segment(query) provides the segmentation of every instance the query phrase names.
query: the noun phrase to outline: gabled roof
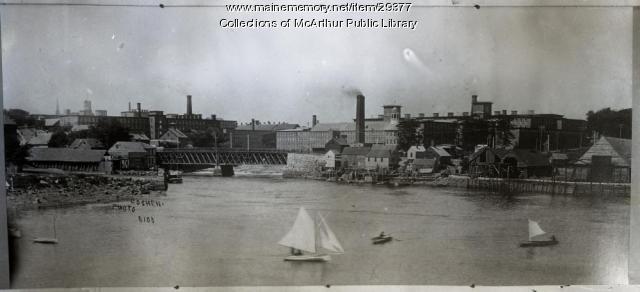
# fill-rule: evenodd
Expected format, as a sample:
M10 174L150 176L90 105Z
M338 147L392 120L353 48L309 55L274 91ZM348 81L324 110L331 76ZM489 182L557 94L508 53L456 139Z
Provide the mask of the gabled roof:
M67 162L100 162L106 152L105 150L69 149L71 148L33 148L29 150L30 156L26 159L29 161L44 161Z
M392 152L395 151L396 147L395 145L383 145L377 144L372 146L371 150L367 155L367 157L377 157L388 158L392 156Z
M146 141L151 140L145 134L141 133L131 133L131 140L138 141Z
M632 149L631 144L632 139L627 139L608 137L602 137L605 139L609 142L615 151L630 165L631 163L631 153Z
M422 152L426 151L426 148L424 146L420 145L416 146L412 146L408 149L409 151L414 150L417 152Z
M105 147L102 142L94 138L88 138L84 139L76 139L70 144L69 148L76 149L90 149L103 148Z
M188 136L178 129L174 128L170 128L159 138L161 139L165 139L170 136L180 139L188 138Z
M49 119L45 119L45 126L48 127L59 125L60 121L60 119L58 118L53 118Z
M365 156L370 152L371 148L369 147L347 147L343 149L342 154L343 156L348 155L358 155Z
M431 146L430 149L435 152L438 156L443 157L449 157L451 156L444 148L436 146Z
M341 146L348 146L349 144L346 139L347 138L341 137L335 137L331 139L325 144L327 145L331 143L334 143Z
M73 132L87 130L91 127L88 125L74 125L73 127L72 125L71 131Z

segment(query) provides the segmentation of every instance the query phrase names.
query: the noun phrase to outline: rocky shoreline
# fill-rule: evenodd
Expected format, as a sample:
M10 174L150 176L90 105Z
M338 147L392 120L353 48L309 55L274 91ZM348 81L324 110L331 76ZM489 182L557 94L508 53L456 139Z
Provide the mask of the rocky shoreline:
M83 174L65 175L19 174L13 178L13 186L7 187L7 203L10 210L17 211L35 209L64 207L94 203L106 203L139 198L144 195L157 195L164 194L164 181L158 176L122 177L107 176L98 174Z

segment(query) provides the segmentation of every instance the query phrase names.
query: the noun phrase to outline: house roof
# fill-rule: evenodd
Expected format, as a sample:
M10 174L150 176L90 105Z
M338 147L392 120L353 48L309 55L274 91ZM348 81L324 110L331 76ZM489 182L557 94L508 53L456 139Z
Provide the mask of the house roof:
M582 155L576 162L576 164L590 164L593 155L612 156L612 163L616 165L631 166L631 139L625 139L602 136L599 140L586 151Z
M72 125L71 131L73 132L87 130L91 127L88 125L74 125L73 127Z
M188 138L188 136L178 129L174 128L169 128L160 138L160 139L164 139L168 136L172 136L177 138L180 139Z
M45 131L39 130L32 128L23 128L17 130L21 145L47 145L51 138L52 134Z
M149 137L142 133L131 133L131 139L135 141L138 140L142 141L146 141L150 140Z
M100 162L106 152L105 150L76 149L64 148L33 148L29 150L29 156L26 160L33 161L45 161L68 162Z
M55 126L59 124L60 123L60 119L58 118L52 118L50 119L45 119L45 126L48 127Z
M370 152L371 148L369 147L347 147L343 149L342 153L343 157L345 155L358 155L365 156Z
M346 139L347 138L341 137L334 137L325 144L327 145L333 143L337 144L341 146L348 146L349 144Z
M631 153L632 149L631 144L632 139L627 139L608 137L602 137L605 139L609 142L615 151L630 165L631 163Z
M282 124L264 124L256 125L255 124L254 129L251 124L245 125L241 125L237 126L235 130L251 130L255 129L257 131L275 131L286 130L295 129L299 127L299 126L300 125L296 124L280 123Z
M396 147L395 145L385 145L377 144L372 146L371 150L367 155L367 157L377 157L388 158L392 156L392 152L395 151Z
M409 151L414 150L417 152L422 152L426 151L426 148L423 146L421 145L417 145L419 146L411 146L409 149Z
M443 148L438 146L431 146L430 149L435 152L438 156L443 157L448 157L452 156Z
M90 149L103 148L105 147L102 142L94 138L88 138L84 139L76 139L70 144L69 148L76 149Z

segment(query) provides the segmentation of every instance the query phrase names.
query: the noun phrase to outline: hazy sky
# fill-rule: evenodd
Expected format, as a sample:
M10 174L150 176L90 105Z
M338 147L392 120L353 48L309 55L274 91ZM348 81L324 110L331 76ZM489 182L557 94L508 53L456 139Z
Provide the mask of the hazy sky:
M404 106L403 113L468 112L471 94L478 94L480 100L494 101L494 110L534 110L538 112L563 114L581 119L588 110L606 107L620 108L631 107L631 8L435 8L415 7L408 13L391 15L373 14L270 14L228 13L222 8L161 8L2 6L1 11L3 68L5 108L23 108L34 113L54 113L57 98L61 109L80 110L84 99L92 100L94 109L106 109L111 116L127 109L127 102L142 102L143 108L175 113L185 113L185 94L193 94L194 112L242 121L254 118L265 121L285 121L306 124L315 113L322 122L349 121L355 114L355 100L345 93L350 89L359 89L366 95L366 116L379 115L383 104L396 103ZM419 21L416 30L362 29L220 29L220 18L261 19L302 18L331 18L405 18Z

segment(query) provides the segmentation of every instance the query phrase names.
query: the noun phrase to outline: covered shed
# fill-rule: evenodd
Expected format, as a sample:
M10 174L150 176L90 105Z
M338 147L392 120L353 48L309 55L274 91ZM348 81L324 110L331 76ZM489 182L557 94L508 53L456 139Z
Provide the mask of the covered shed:
M110 168L104 163L109 160L105 156L107 151L103 150L81 149L59 148L33 148L29 150L29 155L27 159L28 164L37 168L54 168L69 171L110 171Z
M139 142L119 141L114 144L108 151L115 163L117 169L132 169L143 170L156 169L156 148L148 144Z

